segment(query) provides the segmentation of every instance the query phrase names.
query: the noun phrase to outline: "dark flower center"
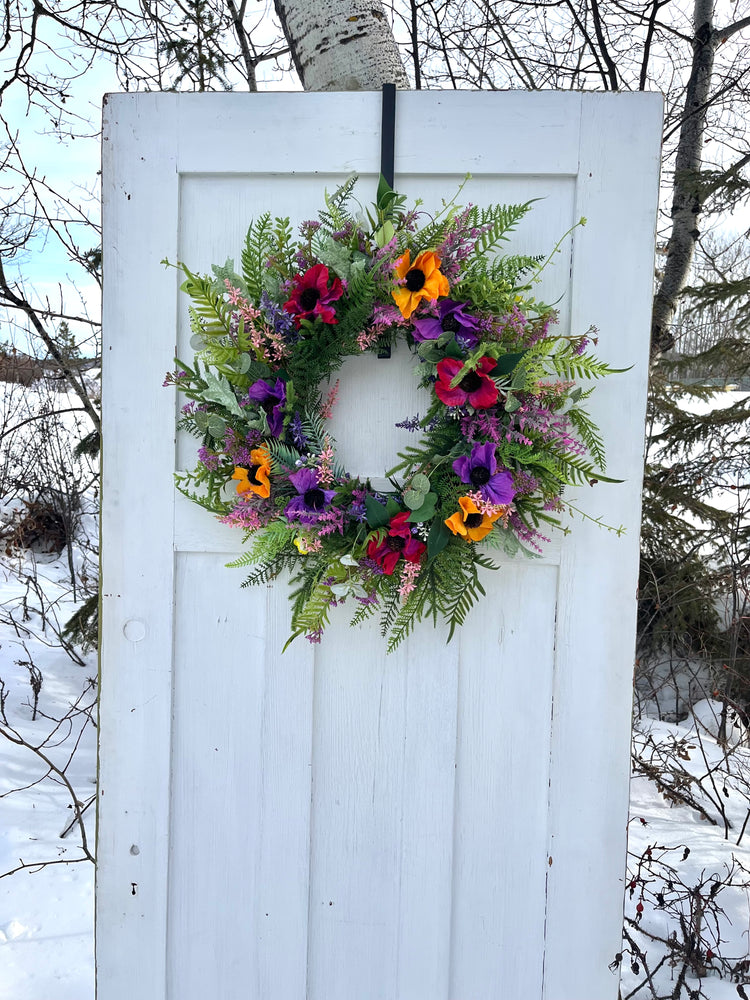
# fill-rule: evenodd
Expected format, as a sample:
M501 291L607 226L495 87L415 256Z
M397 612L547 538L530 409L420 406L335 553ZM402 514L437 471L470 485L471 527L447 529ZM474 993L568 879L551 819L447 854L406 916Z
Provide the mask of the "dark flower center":
M481 486L487 483L490 478L490 471L488 467L482 466L476 466L469 471L470 482L476 486Z
M271 416L274 408L279 401L276 397L269 396L258 404L267 416Z
M461 325L455 315L451 313L442 321L441 325L444 332L456 332L461 329Z
M472 371L463 377L459 384L460 389L467 393L471 393L479 389L482 384L482 379L476 372Z
M314 287L308 287L303 290L299 300L301 305L305 311L309 311L313 310L320 297L320 293L318 289Z
M413 268L407 272L405 280L406 288L411 292L416 292L422 289L426 280L424 272L421 269Z
M259 465L252 465L247 468L248 479L251 484L256 485L262 485L257 477L257 473L261 466Z
M321 510L325 505L325 496L324 491L316 487L308 490L305 492L303 497L305 505L310 509L317 511Z
M401 551L405 547L407 539L399 536L388 536L386 540L386 547L392 551Z
M481 525L483 518L481 514L477 513L471 513L466 516L464 522L467 528L475 528Z

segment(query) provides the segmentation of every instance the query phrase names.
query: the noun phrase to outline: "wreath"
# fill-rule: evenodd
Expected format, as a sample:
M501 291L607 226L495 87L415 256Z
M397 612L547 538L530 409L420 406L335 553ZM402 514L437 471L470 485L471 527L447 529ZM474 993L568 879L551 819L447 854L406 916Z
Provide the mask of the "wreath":
M498 569L488 550L493 547L511 555L540 553L548 526L561 526L565 487L606 479L602 437L583 405L593 389L576 383L615 372L589 352L596 328L574 337L553 334L556 310L532 297L532 289L551 256L501 255L498 251L532 204L459 207L455 197L433 216L411 207L381 178L376 203L366 212L354 212L353 177L326 199L316 220L303 222L296 237L288 219L263 214L249 225L238 274L231 259L208 275L194 274L182 263L182 289L190 298L192 365L176 359L177 368L165 379L187 396L178 424L201 440L195 469L175 475L178 489L227 524L240 528L249 547L230 566L252 568L243 586L267 583L286 570L291 574L291 636L319 642L334 607L348 603L353 626L376 614L390 653L423 618L447 621L448 641L484 592L479 570ZM427 411L395 424L416 434L387 474L390 489L381 491L340 467L328 425L339 384L331 382L346 357L372 351L386 356L396 340L405 340L415 357L417 383L430 393Z

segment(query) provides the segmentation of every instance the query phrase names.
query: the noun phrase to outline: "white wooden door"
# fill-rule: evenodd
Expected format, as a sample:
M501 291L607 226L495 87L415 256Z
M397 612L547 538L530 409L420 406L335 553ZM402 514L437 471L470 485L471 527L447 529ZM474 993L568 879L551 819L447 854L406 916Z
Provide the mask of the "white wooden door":
M604 1000L618 994L609 964L619 947L628 789L628 756L645 385L661 109L657 96L501 93L399 93L397 110L396 188L433 206L471 172L466 198L475 203L541 200L514 237L513 248L544 253L581 215L588 218L549 268L541 294L560 303L562 333L599 327L599 355L628 373L608 380L592 404L609 449L609 470L623 485L598 485L579 499L588 512L628 531L622 539L580 520L537 561L509 561L487 578L488 596L452 644L426 624L387 659L375 625L350 630L342 617L315 648L301 639L281 656L289 625L286 582L248 592L239 588L243 573L223 568L238 548L238 536L174 493L172 471L192 464L193 440L175 441L176 397L160 385L176 350L188 354L187 305L160 259L183 260L195 271L238 254L249 218L267 209L298 221L314 216L324 193L356 169L363 203L372 197L379 168L380 94L120 95L106 101L104 138L105 318L103 571L97 960L98 1000ZM421 409L403 351L386 362L368 357L346 364L336 422L339 450L351 471L381 475L403 442L393 424Z

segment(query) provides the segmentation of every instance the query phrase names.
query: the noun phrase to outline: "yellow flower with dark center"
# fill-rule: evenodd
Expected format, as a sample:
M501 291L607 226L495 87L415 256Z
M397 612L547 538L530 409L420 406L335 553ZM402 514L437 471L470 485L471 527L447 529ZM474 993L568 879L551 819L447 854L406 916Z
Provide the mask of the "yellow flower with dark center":
M469 542L482 540L492 529L495 521L501 517L501 511L490 515L480 513L474 502L467 496L459 498L460 510L444 521L446 525L454 535L461 535Z
M440 258L433 251L425 251L418 256L412 265L410 259L410 250L407 249L403 256L395 263L395 271L400 283L392 295L403 317L408 320L422 300L431 301L448 294L450 289L448 280L439 269L441 264Z
M270 494L270 483L269 476L271 467L269 452L264 448L259 448L251 451L250 459L253 464L249 466L235 466L232 479L237 481L237 493L241 495L251 492L262 498L268 498Z

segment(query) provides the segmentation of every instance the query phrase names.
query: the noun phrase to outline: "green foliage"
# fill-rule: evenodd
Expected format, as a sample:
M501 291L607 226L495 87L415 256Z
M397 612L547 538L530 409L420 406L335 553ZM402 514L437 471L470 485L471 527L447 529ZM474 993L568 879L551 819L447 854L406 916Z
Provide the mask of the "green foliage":
M84 653L98 648L99 610L99 595L95 594L88 598L76 611L65 624L62 633L64 639L70 643L80 648Z
M248 229L241 257L243 276L249 299L258 303L264 287L264 277L266 269L266 262L275 249L275 242L270 212L265 212L257 219L252 221Z
M262 532L257 532L252 535L252 543L240 557L226 564L230 568L242 568L255 564L275 564L278 558L283 554L293 555L293 542L296 532L295 527L283 521L274 521Z
M691 293L692 307L685 310L684 337L688 343L693 325L717 324L710 341L657 361L651 373L648 412L648 451L644 478L638 618L641 655L647 659L661 656L698 657L720 668L718 686L726 695L746 701L750 698L750 635L743 625L749 612L750 520L750 486L747 457L750 452L750 403L745 394L728 398L719 388L724 384L741 383L750 369L750 348L734 284L729 281L723 301L715 288L706 296ZM730 609L726 616L717 610L723 606Z
M419 230L414 229L415 212L403 212L403 199L382 182L367 233L350 209L354 177L326 198L318 226L303 222L295 244L288 220L265 213L250 224L242 253L242 276L236 275L231 257L206 278L184 269L183 289L191 296L194 361L167 377L193 402L178 421L204 445L196 469L176 474L177 487L192 500L245 531L246 550L229 565L251 571L243 586L266 583L283 570L291 571L292 635L318 641L334 606L349 601L354 624L376 615L391 652L423 621L446 622L450 639L485 592L479 572L496 568L477 543L484 539L512 555L534 538L538 525L558 524L563 487L603 478L604 442L583 405L591 390L573 386L574 379L599 379L612 369L580 350L584 338L548 337L551 310L521 292L522 276L534 278L550 258L500 255L496 253L531 205L460 209L452 198ZM431 395L418 437L399 454L388 494L376 492L370 482L350 477L337 461L327 421L336 391L324 389L349 355L379 349L401 337L419 357L418 381ZM445 296L448 286L467 314L438 313L443 332L417 345L411 315L436 315L430 295ZM414 272L420 251L440 251L446 270L398 279L409 294L396 293L395 258L408 247ZM481 485L497 474L508 499L500 504ZM478 343L470 348L460 326L478 319ZM468 470L467 460L486 463L477 480ZM296 272L299 258L309 262L310 271Z

